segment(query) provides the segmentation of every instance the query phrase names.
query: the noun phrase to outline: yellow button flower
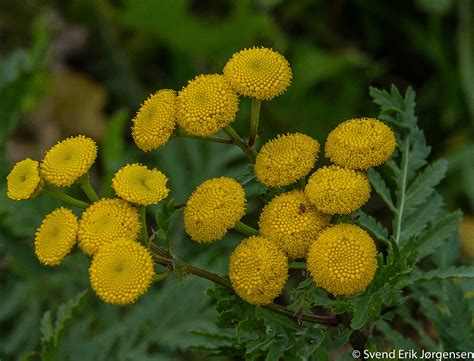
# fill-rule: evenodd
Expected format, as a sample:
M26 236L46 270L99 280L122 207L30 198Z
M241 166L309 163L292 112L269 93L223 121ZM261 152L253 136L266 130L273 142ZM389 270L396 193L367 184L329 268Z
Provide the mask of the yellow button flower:
M96 202L86 209L83 213L79 223L79 245L83 252L89 255L93 255L98 249L102 245L114 242L118 239L123 238L134 240L138 239L141 225L137 209L125 201L120 199L103 199Z
M371 187L366 175L360 172L350 169L343 168L335 165L323 167L311 175L305 188L305 193L309 200L319 211L329 214L346 214L356 210L366 203L370 197Z
M37 229L35 237L35 252L40 262L46 265L58 265L72 249L76 241L78 230L78 222L77 218L72 211L63 207L56 209L45 217L40 227Z
M141 205L149 205L158 203L168 196L169 190L166 185L168 178L161 172L155 168L149 170L146 166L135 163L124 166L116 173L112 181L112 186L118 196L130 202Z
M105 302L116 305L126 305L134 302L147 291L153 280L154 274L154 269L152 257L147 249L135 241L122 239L108 244L102 245L94 255L91 265L89 269L89 274L91 286L95 293Z
M369 118L361 118L359 119L352 119L339 124L329 135L325 147L325 154L332 162L343 167L364 170L381 164L391 157L396 145L396 140L393 131L385 124L377 119Z
M222 75L214 74L209 75L201 75L190 81L187 86L180 91L177 97L177 121L179 125L192 135L201 136L211 136L234 121L238 108L238 96L231 88Z
M358 226L349 224L338 224L323 231L317 240L311 246L308 254L307 263L307 267L315 281L317 285L323 288L334 295L352 295L364 291L371 282L374 276L377 267L376 252L376 248L374 242L367 232Z
M259 305L269 304L282 292L288 277L288 260L282 251L277 247L275 243L263 237L257 236L251 236L240 243L231 254L229 264L229 277L236 293L247 302L252 304Z
M27 158L15 164L11 171L7 177L7 196L13 200L23 200L32 198L40 192L41 188L41 180L39 170L39 163L29 158Z
M285 91L290 84L292 79L292 72L288 62L282 55L272 49L255 47L250 49L246 49L234 54L225 66L223 72L226 79L232 86L238 94L255 98L261 100L269 100L279 95Z
M294 190L274 197L264 208L260 216L259 225L261 235L275 242L280 249L284 251L287 256L294 259L306 257L310 244L314 242L323 229L329 225L329 216L325 214L318 212L315 207L311 205L303 192L299 190Z
M174 90L164 89L157 92L148 98L142 106L133 120L132 135L137 147L146 152L157 148L165 144L170 138L174 130L176 123L176 94Z
M233 179L225 177L220 177L207 180L197 187L189 199L184 210L184 226L191 239L200 243L206 243L221 239L225 236L229 229L233 228L245 213L246 202L244 190L240 184Z
M306 135L298 133L281 135L276 138L266 143L261 149L256 158L255 169L255 173L259 181L263 184L269 187L278 187L290 185L308 174L314 166L316 161L319 150L319 143L312 138Z
M47 152L41 164L41 172L44 178L47 182L56 186L65 187L71 186L78 178L87 173L90 168L96 159L97 153L96 143L90 138L81 135L68 138L58 143L49 150Z

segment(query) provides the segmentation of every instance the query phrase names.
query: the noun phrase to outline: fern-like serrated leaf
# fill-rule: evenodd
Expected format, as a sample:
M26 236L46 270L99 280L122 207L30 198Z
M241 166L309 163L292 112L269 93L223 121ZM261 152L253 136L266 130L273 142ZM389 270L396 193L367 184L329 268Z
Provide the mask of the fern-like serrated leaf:
M359 210L352 214L358 219L356 223L373 235L377 239L383 243L388 244L388 230L383 226L373 217L366 214L363 210Z
M375 191L379 194L382 199L392 212L396 212L396 209L392 199L392 196L390 190L381 175L374 169L368 169L368 176L369 180Z
M402 287L416 283L429 281L437 279L460 278L474 278L474 266L460 266L458 267L451 267L444 269L436 269L431 271L425 272L419 271L415 271L406 277L402 279L401 284L403 285Z

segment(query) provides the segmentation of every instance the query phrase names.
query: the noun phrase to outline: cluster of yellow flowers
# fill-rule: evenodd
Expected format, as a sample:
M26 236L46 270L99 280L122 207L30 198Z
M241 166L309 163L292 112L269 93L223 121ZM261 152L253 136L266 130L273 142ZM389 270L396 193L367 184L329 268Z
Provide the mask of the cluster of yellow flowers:
M390 157L396 146L395 136L389 127L375 119L363 118L344 121L330 133L325 144L325 156L335 164L315 169L320 147L318 141L307 135L298 133L281 135L263 145L256 156L251 155L257 180L277 194L263 208L258 221L259 229L239 244L231 254L229 264L229 278L236 293L247 302L259 305L271 303L282 291L288 278L289 260L306 259L307 267L316 284L334 295L350 295L363 291L372 281L377 267L375 243L367 232L354 224L331 224L332 215L351 213L365 204L370 196L371 188L365 171L382 163ZM138 209L160 202L168 196L167 177L157 169L150 169L140 164L129 164L119 170L111 182L118 198L101 200L88 185L87 173L97 157L97 147L93 140L84 136L77 136L62 141L49 150L41 162L27 159L16 164L8 176L8 197L18 200L31 198L43 191L54 193L52 186L67 188L78 181L94 203L86 207L79 219L71 210L61 207L48 214L36 233L35 248L39 260L46 265L59 264L75 245L92 259L89 271L92 289L106 302L122 305L133 302L148 289L154 277L153 259L148 248L148 238L141 244L139 240L144 225ZM170 89L159 90L145 101L132 121L132 134L137 147L147 152L162 146L174 135L182 134L197 137L210 137L222 129L229 135L229 143L239 144L230 125L234 121L239 105L239 96L247 96L258 102L271 99L283 93L291 83L292 72L288 62L282 55L270 49L256 47L238 52L226 63L222 74L198 75L178 92ZM230 229L251 229L240 222L246 211L245 189L233 178L219 177L206 180L190 196L184 208L184 228L192 240L201 243L210 243L223 238ZM244 144L253 151L253 141Z

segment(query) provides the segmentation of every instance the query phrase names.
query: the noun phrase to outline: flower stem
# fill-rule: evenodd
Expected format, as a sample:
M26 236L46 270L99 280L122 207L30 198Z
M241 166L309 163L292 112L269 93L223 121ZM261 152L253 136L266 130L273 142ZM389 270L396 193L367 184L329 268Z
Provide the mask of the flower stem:
M140 206L139 209L140 216L141 222L141 238L144 245L149 248L150 244L147 230L146 213L146 206Z
M97 194L90 183L89 174L84 174L79 180L79 181L81 188L90 200L90 201L95 202L99 200L99 198Z
M219 143L229 144L233 144L234 142L233 140L229 138L215 137L203 137L190 134L185 131L181 129L177 129L175 133L175 137L183 137L190 138Z
M258 134L259 118L261 105L261 101L259 99L253 98L252 97L251 110L251 127L248 145L251 147L255 144Z
M151 247L152 254L156 262L165 266L170 267L176 270L184 271L184 273L190 273L213 282L222 286L233 290L232 285L229 280L216 274L200 268L191 265L185 262L175 258L168 254L168 256L164 258L165 251L160 247L152 242ZM272 304L260 306L274 312L287 316L287 317L297 321L303 321L333 326L337 325L339 322L336 316L331 316L312 315L304 314L299 314L283 306L272 303Z
M89 203L80 200L66 194L56 189L48 187L45 187L42 191L51 196L67 203L84 209L88 207L89 207Z
M289 268L292 269L306 269L306 263L304 262L298 262L294 261L289 263Z
M240 221L238 221L236 225L232 228L235 230L247 236L257 235L259 233L258 230L257 230L252 227L247 225Z
M255 163L256 153L256 151L252 148L246 143L245 143L235 130L229 125L223 129L226 134L233 140L233 144L237 145L238 146L242 149L249 159L251 163Z

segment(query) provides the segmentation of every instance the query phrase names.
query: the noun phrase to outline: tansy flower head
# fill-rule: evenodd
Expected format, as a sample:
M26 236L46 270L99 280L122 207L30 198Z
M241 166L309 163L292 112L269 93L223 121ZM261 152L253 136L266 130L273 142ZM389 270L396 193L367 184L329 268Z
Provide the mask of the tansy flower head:
M238 96L231 88L222 75L214 74L209 75L201 75L190 81L187 86L180 91L177 98L177 121L179 125L192 135L201 136L211 136L234 121L238 107Z
M338 165L348 168L365 170L372 167L378 166L391 157L396 145L396 140L393 131L385 124L377 119L369 118L362 118L360 119L352 119L339 124L329 135L325 147L326 156L333 162Z
M233 287L237 294L248 303L259 305L269 304L282 292L288 277L288 260L282 251L277 247L275 243L261 236L251 236L240 243L231 254L229 264L229 277Z
M71 250L76 241L78 230L78 222L76 217L71 210L61 207L48 214L44 219L40 227L37 229L35 237L35 252L40 262L46 265L58 265Z
M278 187L290 185L308 174L314 166L317 159L317 155L319 150L319 143L311 137L298 133L293 134L280 135L276 138L266 143L261 149L256 158L255 169L255 173L259 181L265 185L271 187Z
M142 106L133 120L132 135L137 146L142 150L146 152L153 150L165 144L171 136L174 130L176 123L176 95L174 90L164 89L157 92L148 98Z
M255 98L261 100L269 100L283 93L291 83L292 76L292 72L288 62L282 55L276 52L271 49L254 47L250 49L246 49L234 54L225 66L223 72L225 77L238 94Z
M97 150L96 143L90 138L81 135L68 138L58 143L46 152L45 156L41 164L41 173L46 181L56 186L67 187L73 184L78 178L87 173L89 169L95 161L97 154Z
M118 196L130 202L142 205L149 205L158 203L168 196L169 190L166 185L168 178L161 172L155 168L149 169L145 166L136 163L127 165L120 169L115 175L112 181L112 186Z
M101 299L108 303L118 305L126 305L135 302L137 298L146 292L153 280L154 272L152 257L147 249L135 241L122 239L108 244L102 245L94 255L89 271L90 282L93 290Z
M310 244L315 241L322 230L329 225L329 216L318 212L314 206L310 204L307 198L303 192L299 190L295 190L290 192L279 195L272 199L265 207L260 215L259 226L261 235L268 238L276 243L279 248L284 251L287 256L291 258L302 258L306 256Z
M191 239L198 242L211 242L223 238L229 229L233 228L245 213L246 202L244 190L240 184L233 179L225 177L220 177L207 180L197 187L189 199L184 210L184 224L186 232L190 235Z
M360 172L350 169L343 168L335 165L323 167L311 175L305 188L305 193L309 200L319 211L329 214L347 214L359 208L367 202L370 196L371 188L367 176Z
M133 240L137 240L140 230L140 224L138 211L132 205L121 199L103 199L96 202L86 209L83 213L79 223L79 245L85 254L93 255L98 249L102 245L114 242L118 239L123 238Z
M17 200L22 200L29 199L38 194L41 189L41 180L39 170L39 163L31 159L27 158L15 164L11 171L7 177L7 195L10 199Z
M307 263L308 268L317 285L323 288L334 295L352 295L364 291L371 282L374 276L377 267L376 254L376 248L374 242L367 232L355 225L347 224L338 224L323 231L317 240L311 246L308 254Z

